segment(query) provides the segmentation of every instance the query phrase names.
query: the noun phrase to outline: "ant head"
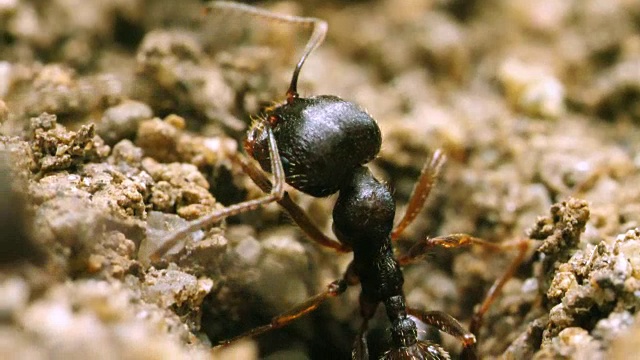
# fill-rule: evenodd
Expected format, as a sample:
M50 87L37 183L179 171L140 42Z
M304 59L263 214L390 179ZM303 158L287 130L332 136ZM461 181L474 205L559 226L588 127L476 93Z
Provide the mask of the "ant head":
M290 85L286 94L286 102L276 107L267 109L265 118L253 124L244 143L247 153L258 161L264 170L271 171L268 144L267 127L272 129L285 172L287 183L301 191L314 196L326 196L336 192L345 184L355 168L373 159L380 150L381 142L381 133L374 119L356 105L334 96L320 96L309 98L300 98L296 88L300 71L308 55L324 41L327 30L327 23L319 19L274 14L245 5L215 2L212 6L243 12L271 20L309 26L313 26L313 31L301 57L294 70Z
M249 132L245 145L247 152L258 161L264 170L271 171L266 126L272 129L285 172L287 183L301 191L314 196L326 196L336 192L345 185L353 174L355 168L372 160L380 150L381 142L381 133L376 121L355 104L330 95L325 95L308 98L296 98L268 111L265 118L253 126Z

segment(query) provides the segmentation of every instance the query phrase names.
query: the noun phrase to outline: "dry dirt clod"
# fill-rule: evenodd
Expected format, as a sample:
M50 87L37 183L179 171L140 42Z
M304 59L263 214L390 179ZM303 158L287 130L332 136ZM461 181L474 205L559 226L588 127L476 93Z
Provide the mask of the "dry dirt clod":
M43 173L54 171L64 170L84 163L103 160L109 154L110 148L103 143L102 139L95 134L95 126L92 124L84 125L76 132L69 131L57 125L56 116L45 113L31 120L31 132L33 140L31 147L34 159L40 172Z

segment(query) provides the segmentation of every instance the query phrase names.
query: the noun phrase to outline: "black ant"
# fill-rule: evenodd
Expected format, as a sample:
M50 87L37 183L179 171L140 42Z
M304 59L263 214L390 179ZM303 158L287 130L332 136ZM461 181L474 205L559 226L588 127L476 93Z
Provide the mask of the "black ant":
M521 247L520 255L502 277L498 279L475 315L469 331L450 315L439 311L424 311L406 305L401 266L419 260L434 246L454 247L477 244L493 248L504 248L465 234L456 234L428 239L413 246L406 254L396 257L392 244L416 217L423 206L446 159L443 151L437 150L423 168L403 218L394 229L395 204L389 188L375 178L366 165L378 154L381 146L381 132L376 122L370 115L355 104L331 95L300 98L297 89L298 75L308 55L325 39L328 24L321 19L282 15L239 3L221 1L210 3L205 11L227 10L278 21L313 27L313 31L302 56L296 65L284 103L266 110L266 115L251 127L244 144L246 152L257 161L264 170L273 174L273 185L261 169L240 154L231 156L267 195L227 207L192 222L163 239L161 247L152 254L156 261L186 235L229 216L252 210L270 202L278 202L313 241L341 252L353 252L354 256L342 279L331 282L325 291L312 297L291 310L272 319L271 323L251 330L223 343L228 344L238 339L253 336L282 327L317 308L322 302L345 292L348 286L361 284L360 311L363 321L351 352L354 359L368 359L366 336L368 323L381 302L384 306L390 322L391 348L382 358L389 359L440 359L449 357L448 353L435 343L419 341L416 323L411 316L459 339L464 347L463 355L468 358L476 358L476 334L484 314L504 283L511 277L524 257L526 246ZM284 188L285 182L298 190L315 197L323 197L339 192L333 212L333 230L339 241L332 240L315 227L301 208L291 200Z

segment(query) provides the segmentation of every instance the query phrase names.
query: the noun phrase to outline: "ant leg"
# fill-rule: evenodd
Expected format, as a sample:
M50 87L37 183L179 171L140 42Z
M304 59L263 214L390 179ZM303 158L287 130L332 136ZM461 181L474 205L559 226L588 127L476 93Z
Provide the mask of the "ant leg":
M505 251L515 247L520 250L524 247L525 253L530 241L524 240L510 241L497 244L466 234L459 234L452 234L426 239L413 245L407 252L399 257L398 260L401 265L406 265L420 261L433 247L440 246L446 248L451 248L462 247L472 245L478 245L493 251Z
M499 295L506 282L514 276L517 270L524 260L528 249L530 241L525 239L498 244L491 243L481 239L465 234L454 234L430 239L425 242L418 243L412 247L406 255L400 257L399 261L402 265L414 262L419 259L431 248L435 246L441 246L449 248L471 245L480 245L490 249L504 251L510 248L516 247L518 251L516 258L514 258L505 272L498 278L494 282L487 293L483 301L475 311L469 326L469 332L476 335L482 325L484 316ZM473 348L464 346L462 358L471 359L476 358L475 349L475 345Z
M480 306L476 308L470 322L469 331L474 334L478 334L484 320L484 316L499 295L502 289L508 280L513 277L518 268L524 260L529 246L529 242L525 240L515 241L515 244L518 248L518 254L503 274L498 278L493 283ZM469 349L465 347L461 355L461 359L476 359L476 349ZM505 245L512 246L512 243Z
M368 325L369 319L363 319L363 321L356 337L354 341L352 353L352 359L359 360L369 360L368 346L366 336L368 329Z
M410 315L415 317L424 323L435 327L441 331L451 335L460 341L464 348L463 352L465 351L470 355L469 359L477 358L476 349L475 351L476 337L472 332L465 330L463 326L454 318L446 313L439 311L425 311L414 308L407 307L407 313Z
M391 234L392 241L398 239L403 231L410 225L422 209L437 179L443 165L446 160L446 156L441 149L437 149L432 156L429 161L425 162L418 180L412 192L408 206L402 219L394 229Z
M325 291L310 298L289 311L273 318L269 324L252 329L240 335L220 343L220 345L226 345L246 337L253 337L278 328L285 326L294 320L314 310L323 302L328 299L339 295L345 292L349 284L343 279L337 280L328 285Z
M419 260L432 248L436 246L441 246L447 248L452 248L473 245L479 245L495 251L505 251L511 248L517 248L518 253L505 272L493 283L484 300L473 316L470 327L471 332L476 333L482 323L482 318L497 297L507 281L512 278L520 265L524 260L528 249L530 241L524 239L497 244L488 242L482 239L465 234L452 234L444 236L428 239L423 242L419 242L409 249L408 253L403 255L398 258L399 263L402 265L410 264Z
M352 359L359 360L369 360L368 346L366 338L369 320L374 316L379 304L367 300L360 294L360 304L361 314L363 321L353 344ZM352 271L350 267L347 271Z
M168 251L179 242L179 240L188 234L229 216L236 215L247 211L254 210L263 205L282 199L284 194L284 187L285 179L284 170L278 150L275 138L271 129L267 128L269 143L269 150L271 166L273 173L275 186L273 186L270 192L264 197L239 203L209 214L191 222L185 226L162 239L161 246L152 253L150 257L152 261L157 261Z
M323 246L331 248L339 252L347 253L353 251L350 247L330 238L326 235L311 221L302 208L297 205L285 191L281 199L277 201L288 213L295 222L304 232L310 239ZM243 170L254 182L260 188L268 194L271 190L273 186L263 171L245 157L238 154L231 155L231 160L241 166Z
M467 234L451 234L432 238L428 238L413 245L406 254L401 255L398 260L401 265L404 265L416 262L422 260L423 256L429 252L433 247L440 246L446 248L453 248L471 245L480 245L495 251L504 249L509 244L495 244Z
M516 272L524 260L528 249L529 249L529 241L525 240L520 240L515 242L515 244L518 248L518 254L501 277L495 280L485 297L485 298L481 304L476 310L471 320L469 327L470 331L475 334L477 333L482 325L484 315L499 295L506 282L515 275ZM512 244L506 244L510 246Z

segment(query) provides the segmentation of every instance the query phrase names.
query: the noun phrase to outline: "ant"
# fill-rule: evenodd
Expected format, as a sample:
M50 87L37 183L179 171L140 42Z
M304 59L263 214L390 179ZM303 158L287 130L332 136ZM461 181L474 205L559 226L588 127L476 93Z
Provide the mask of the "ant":
M353 346L352 355L353 359L369 359L366 338L369 323L380 303L384 306L390 323L391 349L384 355L383 359L449 359L449 354L436 343L419 341L415 318L457 338L463 344L463 358L477 358L476 337L482 318L506 281L512 277L524 257L527 247L525 242L520 248L520 253L503 276L496 281L472 319L469 331L450 315L440 311L426 311L407 306L403 288L404 279L401 266L421 260L427 252L435 246L456 247L474 244L500 250L504 247L464 234L455 234L427 239L414 245L406 254L395 257L393 243L417 216L436 181L447 156L438 149L425 164L411 196L407 211L394 229L395 203L389 188L374 177L366 165L378 154L382 141L381 132L375 120L357 105L333 95L323 95L306 98L300 97L297 91L298 76L308 55L323 42L328 28L326 21L316 18L282 15L240 3L221 1L211 3L205 9L206 14L216 10L232 11L270 20L312 27L312 33L295 68L284 103L267 109L266 114L249 129L244 145L246 152L257 161L262 169L243 156L236 154L230 156L266 194L260 198L239 203L201 217L165 237L151 258L156 261L188 234L230 216L253 210L272 202L278 202L306 234L317 243L343 253L353 252L354 256L342 278L329 284L326 289L287 312L273 318L271 322L222 343L228 344L242 338L251 337L282 327L315 309L326 300L344 293L349 286L360 284L361 290L359 301L362 322ZM323 234L284 190L285 183L302 192L315 197L323 197L339 193L333 212L333 228L337 241ZM273 173L273 183L262 171Z

